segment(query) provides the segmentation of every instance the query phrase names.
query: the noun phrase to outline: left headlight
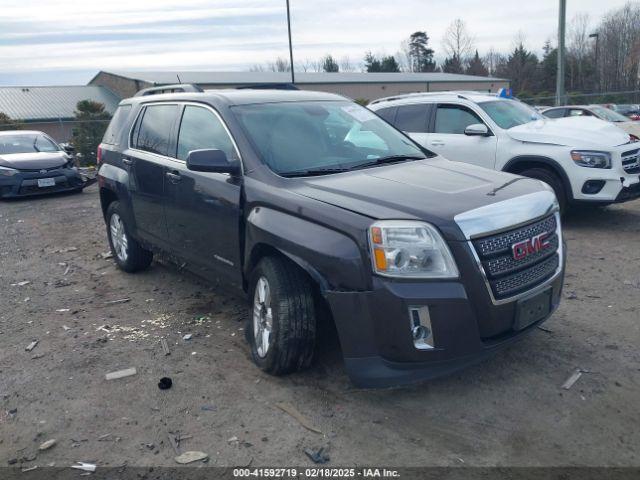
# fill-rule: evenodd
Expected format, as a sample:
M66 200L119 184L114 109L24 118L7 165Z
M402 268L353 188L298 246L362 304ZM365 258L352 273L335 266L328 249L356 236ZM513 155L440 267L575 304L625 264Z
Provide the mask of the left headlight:
M13 168L4 167L0 166L0 176L11 177L19 173L18 170L12 169Z
M395 277L426 278L457 278L459 274L451 252L438 231L431 225L423 222L405 221L382 221L374 223L369 230L371 253L374 271L379 275Z
M581 151L575 150L571 152L571 157L575 163L583 167L596 168L601 168L606 169L611 168L611 156L609 152Z

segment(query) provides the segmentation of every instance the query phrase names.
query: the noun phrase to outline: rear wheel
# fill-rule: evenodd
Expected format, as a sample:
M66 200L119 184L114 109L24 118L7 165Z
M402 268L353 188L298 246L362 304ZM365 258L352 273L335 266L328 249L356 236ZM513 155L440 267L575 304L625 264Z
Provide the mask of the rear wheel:
M123 214L120 202L114 201L109 206L106 213L107 233L112 254L116 262L121 269L127 272L131 273L148 268L153 258L153 253L145 249L129 234L131 230L127 223Z
M260 261L252 273L250 281L251 310L246 332L246 337L250 344L252 357L257 366L266 372L275 375L280 375L304 369L311 364L314 352L316 331L316 316L312 284L296 266L284 260L274 257L266 257Z
M545 168L531 168L518 173L523 176L540 180L544 182L552 188L558 200L561 214L566 212L568 203L566 190L560 177L552 171Z

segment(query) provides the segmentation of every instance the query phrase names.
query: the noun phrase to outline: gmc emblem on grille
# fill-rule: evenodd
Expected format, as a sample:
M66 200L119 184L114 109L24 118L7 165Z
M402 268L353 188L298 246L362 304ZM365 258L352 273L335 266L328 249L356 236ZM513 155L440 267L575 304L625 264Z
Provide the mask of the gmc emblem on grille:
M550 247L550 243L548 239L549 233L545 232L537 235L525 240L512 245L512 252L515 260L521 260L531 255Z

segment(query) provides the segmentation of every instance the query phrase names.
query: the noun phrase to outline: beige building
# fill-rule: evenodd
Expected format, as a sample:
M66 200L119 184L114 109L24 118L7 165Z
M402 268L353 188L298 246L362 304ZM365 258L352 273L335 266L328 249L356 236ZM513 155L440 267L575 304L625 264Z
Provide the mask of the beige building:
M295 85L300 89L337 93L350 98L370 101L378 98L405 93L456 90L470 90L486 92L495 92L502 87L509 88L509 80L496 78L434 72L435 73L309 73L295 72ZM286 84L291 82L291 74L282 72L190 72L146 71L135 72L127 71L100 71L88 84L105 87L122 98L130 97L143 88L181 83L190 83L197 84L205 89L246 87L269 84Z

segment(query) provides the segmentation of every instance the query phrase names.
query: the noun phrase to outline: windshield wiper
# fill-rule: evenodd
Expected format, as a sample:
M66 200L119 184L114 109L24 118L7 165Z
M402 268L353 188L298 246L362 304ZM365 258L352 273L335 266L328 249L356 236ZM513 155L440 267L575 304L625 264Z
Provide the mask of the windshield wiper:
M381 157L366 163L360 164L352 168L352 170L387 164L396 163L408 160L422 160L427 158L427 157L415 155L388 155L390 156Z
M340 173L345 172L351 170L346 168L318 168L314 169L311 169L295 171L279 173L279 175L289 178L296 177L316 176L320 176L329 174Z

